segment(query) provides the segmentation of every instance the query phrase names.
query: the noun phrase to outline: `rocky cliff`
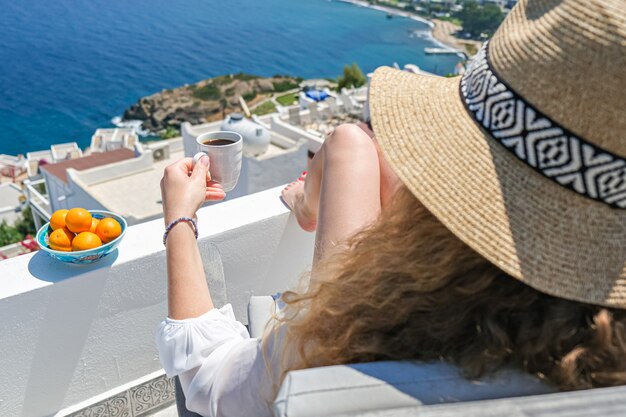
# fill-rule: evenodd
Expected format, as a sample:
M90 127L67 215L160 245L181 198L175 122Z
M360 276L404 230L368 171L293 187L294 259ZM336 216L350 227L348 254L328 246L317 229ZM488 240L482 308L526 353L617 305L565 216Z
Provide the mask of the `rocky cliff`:
M241 111L239 100L240 96L244 98L249 106L263 100L271 94L297 88L301 79L285 76L277 76L269 78L263 78L246 74L234 74L209 79L171 90L166 90L141 99L125 111L123 116L123 120L143 120L143 128L156 133L170 127L179 128L181 123L185 121L195 124L216 120L233 111Z

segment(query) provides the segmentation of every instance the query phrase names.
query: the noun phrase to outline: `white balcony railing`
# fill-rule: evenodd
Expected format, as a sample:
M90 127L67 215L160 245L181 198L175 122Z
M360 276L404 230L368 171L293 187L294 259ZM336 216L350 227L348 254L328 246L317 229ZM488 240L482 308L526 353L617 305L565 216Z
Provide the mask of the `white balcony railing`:
M35 187L37 186L45 188L45 179L41 179L33 181L28 180L24 181L26 196L32 211L33 211L33 217L36 227L40 228L43 223L47 222L51 215L52 210L47 196L45 196L38 191Z
M25 255L0 262L0 370L2 377L0 388L0 416L48 416L161 370L152 333L166 314L166 278L165 255L162 243L163 223L161 219L130 227L117 252L95 264L87 266L66 265L55 261L42 252ZM202 209L198 215L200 232L199 243L210 285L218 298L226 297L233 305L237 317L245 323L247 302L251 295L271 294L283 290L296 283L303 271L310 267L315 235L301 231L293 217L278 199L280 187Z

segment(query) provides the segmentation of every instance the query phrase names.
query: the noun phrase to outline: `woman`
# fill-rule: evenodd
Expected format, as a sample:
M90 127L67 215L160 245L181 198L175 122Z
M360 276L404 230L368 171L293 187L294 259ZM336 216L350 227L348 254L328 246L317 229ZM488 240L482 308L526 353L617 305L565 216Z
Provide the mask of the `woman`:
M327 139L307 176L286 188L282 195L305 230L317 229L315 261L308 289L283 294L282 320L263 340L249 339L245 328L234 320L230 307L212 309L191 227L176 225L167 238L170 319L163 322L156 338L167 375L180 375L189 408L207 415L269 415L275 389L289 370L325 365L393 359L443 360L459 366L467 377L478 377L510 364L564 390L626 384L626 139L625 97L626 25L621 1L541 1L521 0L460 80L421 76L384 68L377 70L370 85L370 108L376 143L356 126L342 126ZM206 160L188 177L189 161L183 161L167 169L163 183L165 222L192 216L205 198L223 199L223 192L206 181Z

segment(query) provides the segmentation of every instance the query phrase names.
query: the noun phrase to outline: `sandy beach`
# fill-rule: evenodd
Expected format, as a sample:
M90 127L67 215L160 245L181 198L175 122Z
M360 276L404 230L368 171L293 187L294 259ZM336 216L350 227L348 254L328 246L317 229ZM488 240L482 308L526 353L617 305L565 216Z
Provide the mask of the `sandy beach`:
M433 19L434 26L432 31L433 37L445 45L463 52L470 56L475 54L480 47L481 42L473 40L467 40L459 38L453 35L461 29L461 27L451 22L437 19Z
M406 12L390 7L376 5L372 5L366 1L358 0L338 0L338 1L372 9L398 16L405 17L427 24L432 28L432 38L443 46L441 47L451 48L460 52L463 52L470 56L475 54L482 44L478 41L460 39L453 35L462 28L450 22L437 19L429 20L412 13Z

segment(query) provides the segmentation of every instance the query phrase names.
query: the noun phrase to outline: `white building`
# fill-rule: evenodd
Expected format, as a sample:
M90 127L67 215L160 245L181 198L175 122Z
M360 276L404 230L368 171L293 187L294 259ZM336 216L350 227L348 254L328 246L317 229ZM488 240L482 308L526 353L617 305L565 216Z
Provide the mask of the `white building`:
M103 129L97 129L92 137L90 147L89 146L90 152L105 152L123 148L131 149L132 150L138 142L138 136L133 128L105 128Z
M41 174L39 167L46 164L51 163L55 163L51 150L40 150L40 151L27 152L27 164L28 174L29 178L38 178Z
M68 143L56 144L51 146L49 150L44 150L29 152L26 155L28 177L31 179L37 179L41 175L39 167L48 164L52 164L67 160L81 158L84 154L76 142L70 142Z
M83 156L83 152L78 146L76 142L69 142L71 143L66 143L51 145L51 152L53 161L57 162L65 160L75 159L79 158Z
M15 156L3 154L0 154L0 183L3 182L2 177L4 177L6 181L15 181L22 176L27 172L27 162L25 158L21 155Z
M311 157L317 151L327 134L339 125L346 123L357 123L362 120L367 120L369 116L369 110L367 104L367 97L368 87L364 86L356 89L344 89L338 93L331 93L325 100L317 102L305 96L301 93L298 105L282 107L278 115L273 117L272 123L279 126L280 131L287 135L299 135L307 138Z
M80 177L83 172L93 172L103 166L108 166L125 161L130 161L134 160L135 156L134 152L126 149L122 149L114 151L99 153L72 160L43 165L41 169L46 185L51 206L53 212L60 209L68 209L74 207L84 207L90 209L106 209L103 205L99 204L87 194L83 187L84 183Z

